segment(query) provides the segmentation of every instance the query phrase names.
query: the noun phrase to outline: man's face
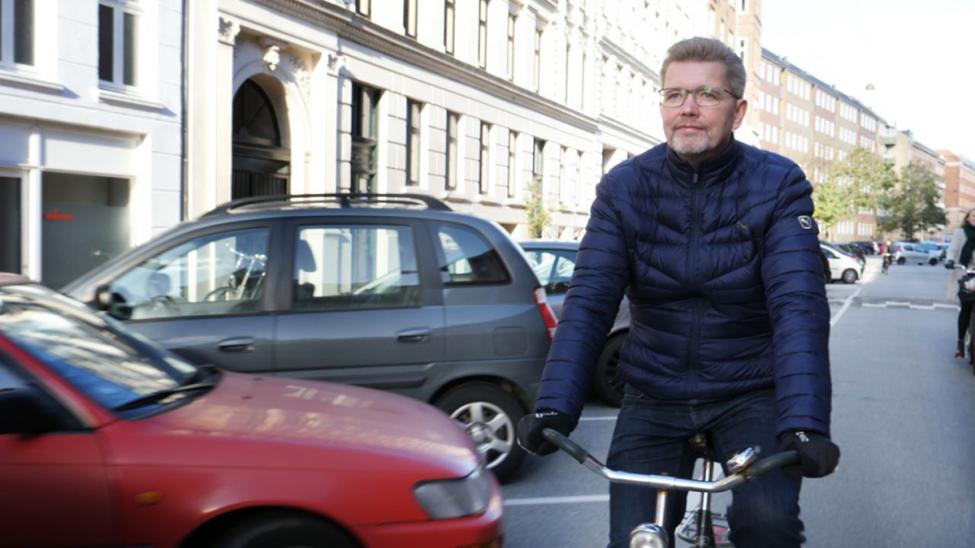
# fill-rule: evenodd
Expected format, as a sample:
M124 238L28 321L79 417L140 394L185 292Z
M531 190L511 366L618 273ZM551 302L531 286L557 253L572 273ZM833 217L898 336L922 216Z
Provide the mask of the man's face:
M735 98L724 90L729 89L724 65L716 61L682 61L670 63L666 71L663 88L674 88L695 89L702 86L709 86L720 91L722 98L718 105L710 107L701 107L696 103L692 94L688 95L680 107L660 107L664 130L669 147L682 159L693 164L709 158L720 152L729 141L732 131L739 127L746 112L747 102Z

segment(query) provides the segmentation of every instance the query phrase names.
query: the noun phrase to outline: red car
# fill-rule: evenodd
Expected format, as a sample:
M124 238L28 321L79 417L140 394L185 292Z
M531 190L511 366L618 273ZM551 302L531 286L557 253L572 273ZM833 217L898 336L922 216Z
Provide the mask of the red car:
M60 545L218 546L237 547L316 546L325 547L399 546L408 547L501 547L501 495L493 475L486 471L469 437L440 411L424 403L382 392L348 386L239 374L194 366L77 302L19 277L0 273L0 546Z

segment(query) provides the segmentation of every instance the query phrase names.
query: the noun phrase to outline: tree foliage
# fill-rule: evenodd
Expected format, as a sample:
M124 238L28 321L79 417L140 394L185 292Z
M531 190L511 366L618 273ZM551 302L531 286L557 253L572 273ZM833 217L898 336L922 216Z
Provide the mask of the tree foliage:
M832 164L828 169L826 179L815 187L813 197L815 205L815 216L828 239L831 228L841 221L853 219L861 208L875 210L882 206L881 200L889 188L893 187L897 179L892 165L864 148L858 147L850 152L843 160Z
M543 237L544 230L550 221L550 216L544 205L544 197L540 181L535 181L529 186L528 198L526 201L526 213L530 237L536 239Z
M912 240L917 232L925 232L928 228L945 224L947 220L943 210L938 204L940 196L936 174L925 165L912 162L903 168L897 180L886 189L881 204L887 214L880 219L880 225L883 230L893 230L900 229L905 239Z

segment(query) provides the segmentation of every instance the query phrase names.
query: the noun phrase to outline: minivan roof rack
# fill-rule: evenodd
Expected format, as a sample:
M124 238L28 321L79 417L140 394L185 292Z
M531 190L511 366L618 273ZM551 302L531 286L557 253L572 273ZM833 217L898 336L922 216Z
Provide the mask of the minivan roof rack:
M428 209L446 211L451 211L450 207L442 201L432 196L415 193L394 193L388 194L366 193L328 193L324 194L298 194L259 196L239 199L224 203L205 213L200 217L205 217L223 214L233 209L252 205L269 203L289 203L297 201L303 203L337 203L344 208L352 207L353 203L397 204L410 205L424 204Z

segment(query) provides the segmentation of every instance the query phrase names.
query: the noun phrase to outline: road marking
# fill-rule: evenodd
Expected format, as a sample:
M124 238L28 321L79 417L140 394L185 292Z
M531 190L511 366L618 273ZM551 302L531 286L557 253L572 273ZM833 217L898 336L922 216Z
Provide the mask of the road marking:
M617 420L617 416L590 416L586 417L582 417L578 420L581 422L586 421L613 421Z
M580 496L546 497L528 498L517 498L504 500L504 506L521 506L540 505L563 504L588 503L603 503L609 501L609 495L582 495Z
M854 298L858 296L862 289L862 286L856 289L850 296L846 298L841 308L831 320L830 324L831 329L837 323L842 316L849 308Z

